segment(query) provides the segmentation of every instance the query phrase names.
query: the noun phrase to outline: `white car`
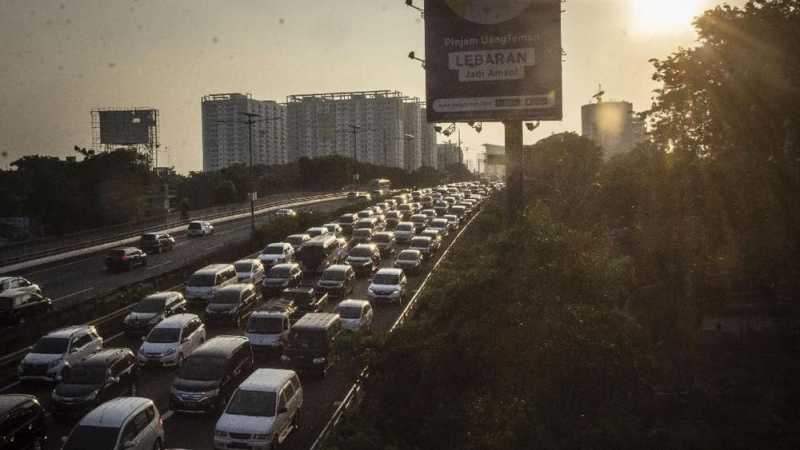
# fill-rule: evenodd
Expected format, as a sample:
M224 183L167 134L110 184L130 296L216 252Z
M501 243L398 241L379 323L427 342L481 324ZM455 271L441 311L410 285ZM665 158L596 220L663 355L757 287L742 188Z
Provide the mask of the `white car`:
M39 286L22 277L16 276L0 276L0 293L4 293L8 291L15 291L27 293L41 294L41 290Z
M214 226L210 222L206 221L193 221L189 223L187 230L187 235L191 237L192 236L203 236L210 235L214 233Z
M399 244L402 243L406 244L410 242L412 238L416 235L415 227L414 223L410 222L400 222L394 230L396 242Z
M305 234L307 234L312 238L319 237L317 236L325 235L329 234L328 228L324 227L314 227L310 228L305 231Z
M165 437L163 419L153 401L147 398L137 397L120 397L101 404L83 417L64 440L62 450L89 449L130 450L151 450L164 448Z
M374 313L370 302L363 300L346 299L342 301L336 306L335 310L340 316L343 328L347 330L355 332L366 331L370 331L372 327Z
M17 372L18 378L22 381L41 381L54 382L60 379L63 368L78 362L103 348L103 340L99 335L95 327L87 325L75 325L53 331L40 338L18 366Z
M205 326L196 314L178 314L165 319L155 326L145 338L137 353L137 358L140 365L162 367L180 366L185 359L198 347L206 341L207 336Z
M338 237L342 235L343 231L342 227L339 224L335 223L329 223L322 225L326 228L327 228L329 232Z
M286 440L290 432L297 428L297 418L303 403L303 390L298 377L294 371L279 369L258 369L243 381L232 395L223 413L217 421L214 431L214 448L219 449L276 449Z
M266 311L260 310L252 313L248 321L246 328L246 335L255 353L265 353L282 349L287 341L291 326L288 313L284 311Z
M447 214L442 218L447 219L451 232L452 231L454 231L458 229L460 225L460 221L457 215L451 214Z
M292 209L288 208L283 208L276 211L274 215L281 217L293 217L297 216L297 212Z
M262 282L265 275L265 269L260 259L242 259L233 263L237 274L238 283L250 283L258 285Z
M448 219L443 217L437 218L432 220L428 227L434 229L439 230L442 238L447 237L449 233L450 227Z
M402 269L396 268L383 268L378 271L372 280L368 288L368 296L371 302L384 301L394 303L402 303L407 294L407 279Z
M272 243L266 246L258 257L266 269L267 269L276 264L292 262L294 257L294 250L291 244L284 242Z

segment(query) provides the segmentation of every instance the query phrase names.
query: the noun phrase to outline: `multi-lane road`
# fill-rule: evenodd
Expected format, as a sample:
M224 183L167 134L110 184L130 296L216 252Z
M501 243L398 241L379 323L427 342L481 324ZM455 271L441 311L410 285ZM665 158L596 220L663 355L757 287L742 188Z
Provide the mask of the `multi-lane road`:
M147 370L140 371L136 394L153 399L165 416L166 438L167 447L201 450L213 449L213 431L218 415L190 415L176 414L168 410L170 385L174 376L174 370ZM298 430L292 433L286 444L287 448L308 448L322 428L360 369L355 361L343 360L333 367L326 378L320 379L306 377L302 379L305 400ZM162 267L166 270L187 264L186 259L229 241L246 238L250 224L246 222L219 228L215 236L195 241L180 237L176 252L155 256L148 267ZM99 256L84 262L77 261L52 272L47 279L55 283L64 283L55 275L69 272L77 274L82 278L97 279L108 276L102 269L102 261ZM387 331L402 309L399 305L380 305L376 308L374 329L379 332ZM27 393L36 395L47 408L52 386L44 385L24 385L14 384L4 388L0 387L1 393ZM72 424L52 422L49 428L49 448L55 449L59 447L61 437L67 435ZM106 337L105 347L127 347L137 351L141 341L118 334ZM367 299L367 279L361 278L356 284L354 291L349 297ZM410 294L414 293L432 265L431 260L421 275L410 277ZM209 338L222 334L243 334L243 330L231 328L213 329L209 329ZM278 357L271 359L257 361L257 367L281 367ZM331 202L314 207L327 210L340 207L342 202ZM95 277L91 276L94 266L100 262L100 268ZM304 279L304 284L316 283L316 278ZM78 284L71 287L79 290L87 288ZM382 266L390 266L391 260L384 260ZM336 304L329 304L325 310L331 311ZM451 237L445 241L445 246L450 244ZM28 275L35 279L36 272ZM121 276L138 276L134 273ZM441 251L433 259L440 258Z

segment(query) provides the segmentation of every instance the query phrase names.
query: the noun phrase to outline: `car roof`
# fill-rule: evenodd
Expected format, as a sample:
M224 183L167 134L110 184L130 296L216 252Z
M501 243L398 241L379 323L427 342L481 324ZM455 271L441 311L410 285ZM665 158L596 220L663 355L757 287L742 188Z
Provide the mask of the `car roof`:
M266 246L267 248L269 247L278 248L278 247L282 248L286 248L286 246L290 246L291 244L284 242L278 242L276 243L271 243Z
M269 309L262 309L254 311L251 315L251 318L288 318L289 314L285 310Z
M188 321L199 317L198 315L189 313L180 313L182 314L177 314L167 317L157 324L156 324L154 328L179 328L183 326Z
M119 247L113 248L109 250L110 252L117 251L131 252L136 251L140 251L140 249L136 247L132 247L128 246L130 247Z
M315 231L319 230L320 231L327 232L327 228L324 226L320 226L318 227L311 227L306 230L307 231L315 230Z
M215 293L226 292L238 292L240 293L248 289L255 289L254 285L250 283L234 283L217 289Z
M190 356L206 354L204 355L221 355L228 356L229 353L235 350L245 343L249 342L247 338L243 336L225 335L220 335L209 340L193 351Z
M363 244L358 244L351 249L352 250L359 248L364 248L373 249L373 250L377 248L375 245L376 244L366 243L361 243Z
M104 427L118 427L122 426L127 418L139 412L140 408L154 404L151 399L139 397L119 397L102 404L84 416L79 423L81 425Z
M394 233L390 231L382 231L374 234L375 237L380 236L390 236L388 237L394 236Z
M418 256L422 254L419 250L413 249L405 249L401 251L400 251L398 255L401 255L405 253L412 253Z
M351 266L350 265L342 264L337 264L329 266L325 270L325 272L344 272L351 268Z
M240 259L234 262L234 266L235 264L244 263L252 263L250 264L257 263L261 263L261 261L259 259L255 258L243 258L245 259Z
M337 306L337 308L342 307L352 306L357 307L362 307L370 303L366 300L350 299L345 299L340 302Z
M232 264L211 264L200 269L195 272L197 274L207 274L211 273L215 274L220 271L232 268Z
M119 358L123 354L132 353L128 348L104 348L97 352L88 356L87 358L77 363L76 365L86 365L90 366L103 365L107 365Z
M31 395L21 394L8 394L6 395L0 395L0 416L4 415L7 412L23 404L33 400L38 400L35 396Z
M429 236L418 235L413 238L412 237L412 241L417 240L433 240L433 238Z
M0 283L1 283L8 280L13 279L19 278L21 277L13 276L0 276Z
M172 291L162 291L145 296L142 300L147 299L160 299L167 300L176 296L180 295L180 293Z
M296 375L294 371L282 369L261 368L256 370L239 385L239 390L269 391L276 392L280 390L290 379Z
M328 327L333 323L340 319L339 314L329 313L307 313L300 318L292 327L294 329L310 328L315 329Z
M275 269L281 268L282 269L289 269L297 267L299 267L299 264L295 263L281 263L273 266L270 270L271 271Z
M66 327L55 330L45 335L47 337L62 337L67 338L73 335L78 332L87 331L95 327L88 325L72 325Z
M403 273L403 270L399 268L382 268L378 270L377 274L400 275L404 274Z

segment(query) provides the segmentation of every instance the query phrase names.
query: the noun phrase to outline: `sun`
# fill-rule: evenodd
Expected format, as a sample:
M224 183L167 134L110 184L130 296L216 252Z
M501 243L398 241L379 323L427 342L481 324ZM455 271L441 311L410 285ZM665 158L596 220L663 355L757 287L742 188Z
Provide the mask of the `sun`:
M631 6L635 30L643 34L684 32L691 29L691 23L695 17L701 14L708 5L709 0L628 0Z

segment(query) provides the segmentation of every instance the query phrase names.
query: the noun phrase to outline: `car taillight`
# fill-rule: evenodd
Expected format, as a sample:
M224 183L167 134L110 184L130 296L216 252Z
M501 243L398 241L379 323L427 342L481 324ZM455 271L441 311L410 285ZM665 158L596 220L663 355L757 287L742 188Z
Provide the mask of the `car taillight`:
M123 261L127 261L128 260L128 256L122 256L120 259Z

